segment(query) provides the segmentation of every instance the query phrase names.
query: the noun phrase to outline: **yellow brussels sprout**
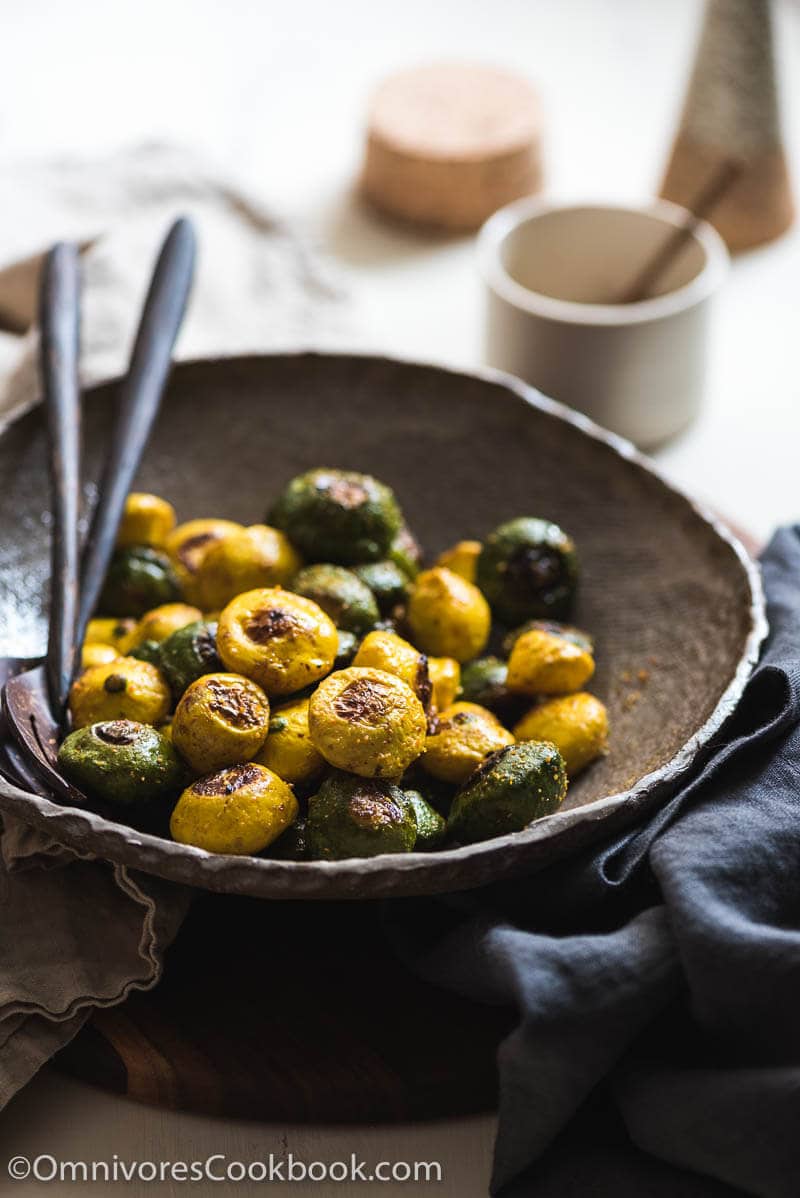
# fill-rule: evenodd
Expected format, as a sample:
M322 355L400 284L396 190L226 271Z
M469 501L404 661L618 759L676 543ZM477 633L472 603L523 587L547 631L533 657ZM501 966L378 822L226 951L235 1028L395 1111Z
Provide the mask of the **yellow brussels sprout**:
M261 588L246 592L230 602L220 614L217 632L217 650L226 667L253 679L270 695L289 695L320 679L331 671L338 649L338 635L334 624L322 609L311 600L280 588Z
M198 608L182 603L172 603L153 608L142 616L124 642L124 652L129 653L146 641L160 643L177 630L202 619L202 614Z
M455 701L461 687L461 671L459 663L455 659L448 657L429 657L428 666L432 687L432 705L440 712L451 705Z
M216 518L199 518L180 524L167 537L163 548L171 560L180 583L184 595L191 603L196 601L195 588L196 577L205 555L216 542L233 533L243 530L243 525L229 520Z
M408 684L427 710L430 703L432 688L427 657L407 641L392 631L377 630L368 634L362 642L352 662L352 666L378 669L394 675Z
M421 764L428 773L442 781L458 784L465 782L490 754L514 743L515 738L488 709L469 702L457 702L440 713L436 731L428 737Z
M298 817L298 803L290 787L269 769L252 762L247 762L228 767L196 781L184 791L173 811L170 822L170 832L175 841L216 853L247 855L260 852L278 838Z
M435 567L421 573L416 580L409 602L407 617L414 641L426 653L437 656L449 656L460 662L465 662L481 653L488 639L491 622L489 605L478 588L463 578L444 567Z
M194 772L203 774L252 759L264 743L268 730L270 709L268 698L255 682L238 674L216 673L201 676L188 687L180 699L172 720L172 742Z
M111 645L94 642L84 643L81 652L80 665L83 670L99 665L107 664L116 660L120 657L120 653Z
M124 647L130 634L136 626L137 622L135 618L110 618L102 617L90 619L87 625L84 641L84 645L98 643L110 645L117 649L120 654L124 654Z
M595 669L593 657L587 649L560 635L539 629L532 629L518 637L513 646L508 664L506 685L510 691L529 695L544 694L552 695L565 694L579 690L591 677Z
M427 718L421 702L406 683L385 671L360 667L350 667L334 673L322 681L311 697L309 707L309 723L313 744L327 761L338 768L365 777L397 778L421 753L425 744Z
M268 768L290 784L304 784L312 781L320 775L326 766L325 760L315 747L311 739L309 724L309 700L304 698L283 704L273 710L266 740L254 760Z
M471 583L475 583L477 571L477 561L482 549L481 542L474 540L463 540L441 553L434 564L439 567L444 567Z
M146 724L157 725L165 719L170 709L171 695L169 687L158 669L149 663L129 657L120 657L112 662L96 665L88 669L76 679L71 688L69 704L73 727L77 729L95 723L124 719Z
M592 761L606 752L609 728L607 710L601 701L586 691L550 699L536 706L521 719L513 730L519 741L531 740L552 742L558 749L566 764L568 774L573 777Z
M132 492L127 498L117 537L117 545L123 547L143 545L159 548L163 547L167 538L176 525L176 513L171 504L155 494Z
M283 532L265 525L254 525L230 533L211 545L203 557L196 573L194 593L199 603L206 609L222 608L239 594L258 588L286 585L302 565L301 559Z

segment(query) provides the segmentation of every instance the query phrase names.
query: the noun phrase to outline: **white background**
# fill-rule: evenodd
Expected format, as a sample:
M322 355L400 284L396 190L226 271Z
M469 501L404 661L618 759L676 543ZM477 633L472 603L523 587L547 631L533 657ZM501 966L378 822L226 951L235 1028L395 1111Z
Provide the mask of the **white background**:
M354 201L351 184L358 167L364 111L371 86L389 69L444 56L483 60L519 69L541 88L546 120L548 192L559 198L642 200L654 191L667 152L701 11L697 0L332 0L0 0L0 161L74 151L96 153L144 140L178 140L192 144L242 179L268 203L301 226L335 261L352 291L360 337L387 351L468 365L481 361L481 298L471 239L433 239L384 225ZM800 354L800 233L740 257L718 306L707 400L700 421L658 457L668 474L763 539L774 525L800 515ZM282 1132L298 1155L333 1159L353 1149L371 1157L442 1159L446 1181L436 1192L465 1198L486 1192L493 1120L488 1118L425 1127L351 1130L266 1128L146 1110L45 1074L0 1119L0 1159L17 1152L110 1153L159 1159L185 1158L207 1149L241 1155L280 1149ZM800 158L800 6L785 0L776 11L787 142L796 168ZM335 1187L336 1194L365 1193L374 1187ZM409 1187L381 1186L375 1193L410 1193ZM293 1193L325 1193L330 1187L294 1187ZM174 1191L201 1193L202 1186L175 1187ZM141 1193L174 1192L150 1185Z

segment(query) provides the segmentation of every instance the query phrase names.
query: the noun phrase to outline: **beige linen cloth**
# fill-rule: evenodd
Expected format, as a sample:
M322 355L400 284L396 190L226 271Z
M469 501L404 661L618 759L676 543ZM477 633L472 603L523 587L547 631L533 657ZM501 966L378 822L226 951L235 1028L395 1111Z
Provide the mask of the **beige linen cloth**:
M329 272L281 222L186 151L160 146L148 146L102 161L57 163L0 169L0 329L0 424L37 401L35 332L26 332L35 315L37 274L42 251L56 239L74 239L84 244L83 281L82 376L87 384L122 372L155 253L170 221L182 213L195 219L199 236L198 269L186 323L177 348L177 357L198 357L277 348L319 347L339 343L346 326L347 304ZM176 934L189 905L192 892L147 875L95 860L84 860L18 821L5 817L0 846L0 1109L80 1028L95 1007L118 1004L133 990L153 987L160 977L164 951Z

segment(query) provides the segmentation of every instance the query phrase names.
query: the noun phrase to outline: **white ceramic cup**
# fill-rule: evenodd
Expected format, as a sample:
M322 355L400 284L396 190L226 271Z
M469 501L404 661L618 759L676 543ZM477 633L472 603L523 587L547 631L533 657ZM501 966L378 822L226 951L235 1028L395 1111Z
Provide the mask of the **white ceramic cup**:
M684 208L659 200L641 208L612 205L556 205L528 197L502 208L485 223L478 238L479 262L487 290L485 356L489 364L523 378L548 395L586 413L597 422L645 447L652 447L676 433L694 417L703 395L710 302L728 271L728 254L722 239L710 225L702 221L659 279L652 297L632 304L619 302L644 267L686 215Z

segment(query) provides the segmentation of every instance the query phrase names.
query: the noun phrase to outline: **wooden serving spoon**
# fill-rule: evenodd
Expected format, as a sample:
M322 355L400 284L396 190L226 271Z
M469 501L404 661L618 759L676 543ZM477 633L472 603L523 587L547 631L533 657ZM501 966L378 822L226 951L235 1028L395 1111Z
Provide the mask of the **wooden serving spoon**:
M64 432L62 419L51 424L51 443L54 519L52 562L50 636L45 664L9 677L3 692L3 714L18 751L8 746L12 763L16 759L29 779L32 770L62 802L86 804L85 796L65 780L57 768L57 752L63 729L65 707L78 650L101 589L114 548L125 501L137 471L158 409L171 365L172 352L186 308L194 268L196 241L191 222L182 218L173 225L161 249L147 295L131 357L128 374L121 386L117 419L82 562L80 596L69 576L74 554L64 546L77 532L77 431L73 442L56 440ZM54 402L62 405L73 384L66 377L73 364L62 355L51 378L45 368L44 385L52 387ZM73 514L72 501L57 494L58 487L75 485L74 520L68 530L60 522ZM61 469L65 445L74 456L74 477ZM43 300L46 305L50 297L45 285ZM77 563L77 540L73 560ZM64 562L61 574L55 569Z

